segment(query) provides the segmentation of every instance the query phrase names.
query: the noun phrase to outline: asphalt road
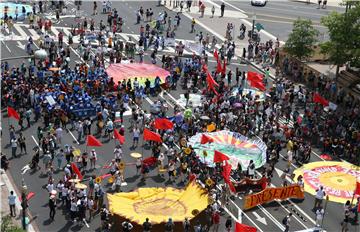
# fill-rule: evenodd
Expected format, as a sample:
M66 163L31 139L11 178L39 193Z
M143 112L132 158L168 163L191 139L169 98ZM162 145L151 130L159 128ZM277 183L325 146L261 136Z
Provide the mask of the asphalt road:
M41 231L96 231L100 222L99 216L89 224L89 228L76 226L66 220L61 209L57 210L55 221L51 222L48 218L49 209L47 207L47 192L45 188L48 179L41 175L40 171L34 172L29 172L22 176L19 170L30 162L33 153L31 149L37 145L36 129L42 123L33 123L31 127L23 132L26 138L26 142L29 154L22 156L11 161L11 167L10 171L17 186L20 187L23 177L29 189L37 194L30 202L30 208L32 216L37 216L35 220ZM246 224L257 227L259 231L283 231L283 226L281 222L283 217L293 209L298 213L291 222L291 231L297 231L313 227L315 214L312 210L314 197L306 193L303 202L294 201L272 202L245 212L242 211L243 199L237 198L227 207L232 216ZM140 181L140 177L135 175L135 167L130 165L125 168L125 177L128 185L122 188L123 191L131 191L139 187L172 186L182 188L183 184L178 180L172 183L163 178L159 177L155 171L150 172L150 177L145 181ZM152 7L156 13L167 9L163 7L157 7L155 2L127 2L129 3L116 2L112 5L119 10L125 20L124 33L137 34L140 26L133 23L135 19L134 12L141 4L145 9ZM324 228L328 231L340 231L340 221L343 217L343 208L341 204L329 202L324 222ZM98 168L86 174L86 177L94 174L99 175L107 171L100 168L112 159L115 142L106 138L98 138L104 143L104 147L96 148L98 155ZM144 100L141 108L149 112L151 104L159 99L166 101L170 108L167 115L173 114L174 99L178 99L183 91L179 86L176 91L166 92L157 97L149 97ZM132 134L126 129L126 142L123 148L125 163L131 163L135 161L128 155L132 152L141 152L146 158L152 154L146 147L139 146L144 143L140 140L138 147L132 148ZM21 56L26 54L17 41L7 40L1 43L2 58L8 57ZM8 129L10 124L17 124L13 119L3 118L2 122L3 134L1 147L3 152L10 154ZM177 38L189 40L194 40L194 35L189 33L190 18L182 17L182 25L178 32ZM82 143L78 144L76 140L77 132L65 132L62 145L71 144L84 151L87 147ZM64 18L56 27L60 30L71 26L72 18ZM234 71L237 65L244 71L252 69L240 64L237 60L228 67ZM82 9L87 16L92 13L92 3L83 4ZM313 147L313 153L310 161L317 161L322 160L317 156L322 153L317 149ZM216 32L222 30L227 24L221 24L211 27L211 22L205 24ZM281 159L276 166L281 176L281 170L285 170L286 162ZM75 48L70 55L73 62L81 61ZM283 183L276 174L272 181L275 186L279 186ZM267 14L265 10L267 7L280 8L280 4L273 4L269 2L265 8L263 14ZM15 60L10 62L10 66L20 65L22 61L27 62L26 60ZM94 16L96 21L105 20L106 15L101 15ZM129 127L129 116L125 116L125 128ZM196 29L214 34L201 26ZM210 70L216 65L210 57ZM23 28L26 34L31 34L24 23ZM54 179L58 180L62 174L57 172ZM350 226L350 231L357 231L358 227ZM145 55L145 62L150 62L149 57ZM230 2L241 6L242 2ZM101 9L101 2L98 2L99 12ZM168 11L170 16L175 14ZM24 45L23 40L18 41ZM288 3L292 6L296 3ZM19 31L14 32L19 35Z

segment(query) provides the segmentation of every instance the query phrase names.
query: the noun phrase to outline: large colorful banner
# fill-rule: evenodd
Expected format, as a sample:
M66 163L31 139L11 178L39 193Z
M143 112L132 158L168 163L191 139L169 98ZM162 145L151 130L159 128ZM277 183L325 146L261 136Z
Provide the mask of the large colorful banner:
M303 199L304 197L304 193L299 185L291 185L293 186L274 188L268 188L258 193L250 195L245 196L244 207L245 211L246 210L265 203L272 201L276 199L283 200L285 200L289 198L296 198Z
M165 82L165 78L170 75L170 73L164 69L155 65L142 63L130 63L126 64L120 63L122 64L111 64L106 70L107 74L115 80L113 81L117 84L118 81L121 81L125 79L134 79L136 76L140 83L144 83L145 82L147 78L152 82L157 76L161 79L163 84Z
M230 157L229 163L232 165L233 170L237 168L239 162L244 170L246 170L251 160L253 160L256 168L262 167L266 162L266 152L267 146L262 140L258 139L251 139L238 133L225 130L220 131L209 133L205 133L208 137L212 138L214 142L205 144L200 144L202 133L199 133L189 139L189 143L194 149L196 153L200 158L200 160L204 162L209 166L214 166L213 160L214 156L214 151L216 150ZM206 158L203 155L205 150L207 154Z
M303 176L304 182L304 187L305 191L313 195L315 195L318 188L322 185L329 198L329 200L341 203L345 203L349 199L351 202L356 185L357 178L360 178L360 167L345 162L325 161L319 161L306 164L299 168L294 171L296 180L299 175ZM356 200L357 195L355 195Z
M139 188L132 192L127 192L112 194L107 194L109 205L109 209L112 214L116 214L126 218L131 221L140 224L144 222L146 218L151 218L151 222L154 224L162 223L167 221L170 216L174 222L182 222L186 217L190 220L196 216L195 212L201 212L207 208L210 202L209 197L205 190L199 186L195 182L191 182L185 189L177 189L172 187L160 188Z

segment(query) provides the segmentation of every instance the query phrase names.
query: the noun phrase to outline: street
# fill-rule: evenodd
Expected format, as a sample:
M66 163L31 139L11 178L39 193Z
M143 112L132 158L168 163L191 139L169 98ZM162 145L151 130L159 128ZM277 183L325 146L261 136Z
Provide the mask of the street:
M285 42L291 30L293 21L298 17L311 19L316 27L323 35L322 39L326 38L326 28L320 25L320 18L334 10L345 11L341 8L331 7L319 10L313 5L289 1L269 1L265 7L252 7L248 1L224 1L226 6L224 18L210 18L209 14L199 19L198 7L192 7L191 11L180 14L181 22L176 31L175 47L160 48L156 56L156 65L162 67L162 54L175 56L175 50L180 41L185 44L196 43L196 34L201 32L205 35L216 36L219 42L224 41L227 23L234 22L235 32L236 54L226 68L234 73L237 67L243 72L264 72L256 66L240 62L242 48L247 47L247 41L236 38L239 33L240 24L247 20L250 24L246 24L247 30L251 30L252 17L256 13L256 21L262 24L266 32L260 32L262 41L278 39ZM31 161L35 149L39 144L37 129L44 126L43 120L35 121L32 116L31 127L21 131L16 119L7 117L6 108L2 106L1 126L2 130L1 145L2 153L7 155L10 161L9 171L16 186L21 190L22 180L35 195L29 202L29 211L39 231L100 231L100 215L95 216L94 220L81 227L71 221L65 207L57 208L54 220L49 219L48 194L47 190L48 178L43 172L43 164L40 160L41 171L30 170L23 174L19 171ZM224 208L225 212L221 219L221 231L225 231L224 223L228 214L235 221L254 227L260 232L277 231L284 231L285 227L282 221L287 214L293 213L290 225L290 231L300 231L315 227L314 195L305 192L304 200L295 199L282 201L277 200L257 206L248 210L243 210L245 194L236 195ZM160 101L168 106L166 117L173 117L175 109L186 110L183 105L178 107L180 98L188 91L179 84L176 89L161 90L158 95L146 95L140 105L130 105L124 114L125 142L122 146L123 160L125 164L124 177L127 185L120 188L124 192L130 192L142 187L169 187L184 188L185 184L178 179L169 182L167 174L160 176L155 168L150 171L145 181L136 173L135 160L130 154L136 152L142 154L144 159L152 156L151 146L141 136L137 147L132 146L133 135L132 128L132 107L138 107L141 112L151 112L153 105ZM147 23L136 24L136 12L141 6L145 9L152 8L154 17L165 11L173 20L179 9L169 5L169 0L166 6L158 6L157 2L147 1L113 1L111 7L116 9L124 21L121 33L116 33L120 41L140 41L140 26ZM93 16L93 2L83 1L80 12L76 12L76 7L73 1L64 1L68 12L74 12L60 17L60 22L54 22L48 34L58 42L59 31L63 33L65 47L69 45L68 38L73 28L85 18L95 20L95 32L99 32L99 21L107 22L107 14L101 14L103 2L97 1L99 14ZM29 20L14 22L13 33L5 30L1 35L1 59L28 56L26 46L30 35L34 43L34 49L38 49L42 35L30 27ZM96 135L97 139L104 145L96 148L97 158L95 170L85 171L84 180L94 175L100 176L110 172L104 166L109 165L114 156L114 150L118 142L112 138ZM341 231L344 209L344 203L328 201L322 226L325 231ZM11 157L10 125L15 125L17 137L20 132L24 135L28 154L23 154L15 159ZM286 146L283 146L271 180L271 187L282 187L284 180L282 176L288 164ZM87 147L85 140L78 141L78 131L64 129L60 146L70 145L83 152L89 152L94 147ZM73 44L69 46L70 52L70 69L83 63L84 59L78 48L80 37L74 35ZM324 153L320 147L312 145L309 163L325 160L319 156ZM209 70L216 70L218 62L211 51L206 51ZM29 58L7 60L9 67L20 67L22 63L29 65ZM281 126L293 127L295 123L292 119L288 121L284 116L280 116L277 122ZM182 61L190 59L197 51L185 46ZM143 62L148 64L152 62L151 54L154 48L150 48L144 51ZM91 41L91 54L97 56L98 41ZM63 170L56 170L53 176L57 183L64 175ZM220 6L223 1L205 1L209 10L212 5ZM358 231L360 226L349 223L348 232ZM196 19L195 33L190 33L192 17ZM301 166L293 161L290 167L290 173ZM112 187L104 179L102 185L107 192ZM46 19L52 19L54 14L47 12L41 15ZM105 69L111 64L109 56L105 56ZM161 152L166 152L170 147L163 142ZM269 77L267 86L275 85L275 80ZM236 17L227 16L227 10L236 12ZM175 138L175 149L180 151L180 146ZM262 169L258 169L255 174L260 178ZM95 134L96 127L94 121L91 132ZM135 54L135 61L139 62L139 55ZM341 159L334 158L334 161L348 162ZM300 113L304 115L304 109L299 109ZM214 47L220 50L221 44ZM94 103L100 99L93 98ZM289 182L297 182L289 178ZM198 95L202 88L199 87Z

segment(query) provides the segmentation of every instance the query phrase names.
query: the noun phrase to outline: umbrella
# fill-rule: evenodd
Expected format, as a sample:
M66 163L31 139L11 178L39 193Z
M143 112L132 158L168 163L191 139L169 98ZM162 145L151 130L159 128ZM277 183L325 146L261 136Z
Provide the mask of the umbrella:
M237 102L233 104L234 107L239 108L243 106L241 103Z
M52 195L56 195L57 193L57 191L55 190L53 190L49 193Z
M210 118L208 116L204 115L200 117L200 119L205 120L210 120Z
M330 155L323 153L325 154L321 154L320 157L321 158L325 160L332 160L332 157Z
M52 67L48 69L50 70L48 71L59 71L61 69L57 67Z
M75 186L75 188L82 189L86 189L87 187L87 185L79 183L78 182Z
M137 159L137 158L141 158L142 156L142 154L138 153L131 153L130 156Z

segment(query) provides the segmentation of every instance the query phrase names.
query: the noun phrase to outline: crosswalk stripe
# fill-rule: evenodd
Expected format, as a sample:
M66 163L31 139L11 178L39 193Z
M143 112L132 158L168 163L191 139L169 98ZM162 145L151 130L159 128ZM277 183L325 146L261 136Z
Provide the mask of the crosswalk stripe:
M13 33L17 33L19 36L27 38L27 34L26 33L22 28L20 25L16 24L14 24L14 29L17 29L13 31L15 32Z
M49 35L50 37L54 37L54 40L57 41L58 41L58 36L59 32L55 27L51 27L51 32L55 35Z
M30 31L31 36L34 41L39 39L40 37L38 33L33 29L32 28L28 28L29 33Z

